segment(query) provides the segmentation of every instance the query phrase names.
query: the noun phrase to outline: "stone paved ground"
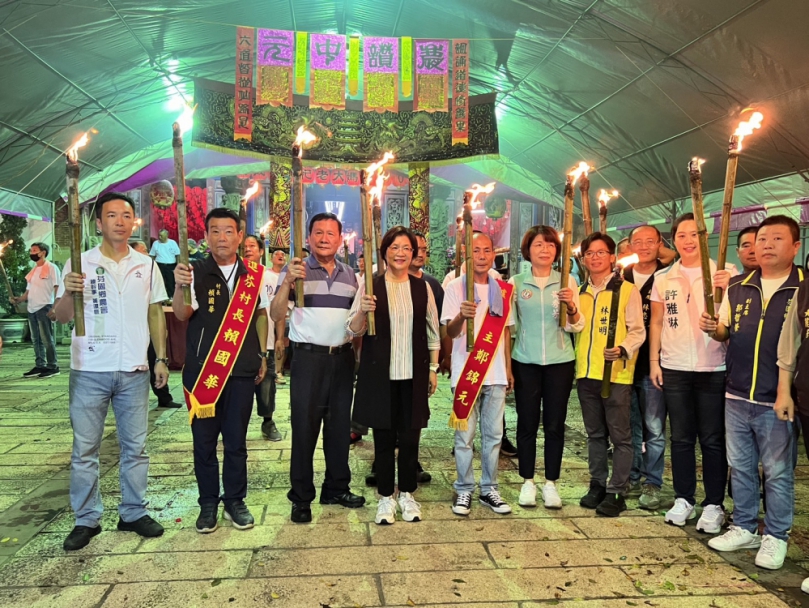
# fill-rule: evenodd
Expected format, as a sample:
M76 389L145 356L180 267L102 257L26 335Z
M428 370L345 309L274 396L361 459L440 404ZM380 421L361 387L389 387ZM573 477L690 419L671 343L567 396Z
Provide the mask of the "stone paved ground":
M119 489L114 424L110 414L103 444L101 487L106 508L102 532L86 549L66 556L60 545L73 523L67 496L71 431L67 414L68 373L49 380L24 380L19 376L31 366L31 347L6 347L0 370L0 607L114 607L276 606L280 607L467 606L529 608L547 605L618 608L633 606L753 608L808 605L799 589L806 563L808 468L802 451L797 492L799 513L788 565L775 574L754 567L752 551L732 556L732 562L710 550L692 525L683 530L663 524L662 515L637 509L634 498L624 518L602 519L577 505L588 484L581 420L572 401L561 491L566 506L558 512L516 506L521 481L514 459L500 459L502 493L515 509L511 516L499 516L475 504L470 518L456 518L450 511L455 464L449 454L452 433L445 428L449 405L449 385L442 380L430 428L423 435L421 460L434 479L418 490L426 521L383 527L374 526L374 492L362 483L372 458L371 441L353 447L350 458L355 491L364 494L371 504L359 510L313 505L314 523L298 526L288 521L290 507L285 497L290 446L288 386L279 388L277 422L285 438L276 444L261 440L257 418L249 427L250 489L247 501L259 524L252 531L240 532L225 524L214 535L198 536L193 528L197 512L188 421L184 411L152 409L149 448L151 456L149 494L151 513L167 527L164 537L148 540L114 530ZM318 484L323 478L324 460L317 454ZM171 383L176 397L179 375L175 371ZM514 408L508 408L509 427L515 424ZM68 361L67 349L60 347L61 361Z

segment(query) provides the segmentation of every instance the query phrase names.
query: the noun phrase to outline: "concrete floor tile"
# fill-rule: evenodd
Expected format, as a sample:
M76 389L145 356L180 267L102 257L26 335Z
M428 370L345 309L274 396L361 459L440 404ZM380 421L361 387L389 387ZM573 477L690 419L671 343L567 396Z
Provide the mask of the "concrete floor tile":
M679 563L668 566L650 566L638 565L621 567L638 591L650 597L691 594L696 595L747 594L767 593L766 589L725 562L700 565L686 565Z
M88 546L77 551L67 552L61 547L66 537L67 533L40 533L24 546L16 553L16 557L52 556L88 556L133 553L141 543L143 539L135 534L124 533L113 530L103 531L97 536L92 539Z
M5 589L0 589L0 605L6 608L95 608L109 589L109 585L83 585L57 588L52 587Z
M544 540L551 540L583 538L583 534L568 520L556 519L535 519L531 520L509 519L478 521L459 519L439 521L423 521L416 523L402 522L398 517L395 526L370 524L371 544L376 545L395 545L429 543L447 543Z
M663 516L656 517L636 517L632 518L626 517L613 518L593 517L578 517L572 520L584 533L589 538L600 538L604 539L611 538L680 537L687 537L688 535L685 529L665 523Z
M684 597L667 597L663 599L656 597L643 601L618 599L610 600L573 600L564 602L565 608L625 608L629 605L644 606L659 606L667 608L787 608L788 604L770 595L765 596L729 595L722 596ZM544 608L548 603L524 602L520 608Z
M0 462L0 480L25 480L49 478L67 466L69 462L59 466L35 465L13 466L4 466Z

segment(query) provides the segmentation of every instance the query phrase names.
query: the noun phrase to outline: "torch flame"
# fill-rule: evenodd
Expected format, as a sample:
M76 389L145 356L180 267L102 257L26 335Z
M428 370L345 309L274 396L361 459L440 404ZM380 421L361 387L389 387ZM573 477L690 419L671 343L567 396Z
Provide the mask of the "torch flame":
M180 115L175 122L179 125L180 135L182 135L193 127L193 116L198 104L193 105L187 104Z
M377 162L370 165L366 170L366 186L370 186L373 179L375 179L374 174L381 171L382 167L390 161L394 159L395 157L393 153L387 150L381 160Z
M616 190L612 190L612 192L608 192L602 188L599 193L598 201L600 205L605 205L613 198L619 196L620 193Z
M246 204L258 191L260 187L260 184L257 180L245 193L242 199L242 204Z
M568 176L573 178L572 180L572 184L575 184L576 182L582 175L586 176L594 169L590 165L583 161L578 164L578 166L573 168L568 174Z
M377 201L373 204L381 205L381 198L384 188L385 183L390 176L390 174L384 173L381 170L377 172L375 180L375 185L369 190L369 194L373 200Z
M298 156L302 157L303 146L315 143L318 139L316 135L309 131L302 125L297 132L297 136L292 146L298 146Z
M621 258L615 263L620 267L625 268L630 265L639 263L639 256L636 254L632 254Z
M742 143L745 137L752 134L754 130L761 128L761 123L764 117L761 112L754 112L748 121L744 121L740 123L734 135L738 143L736 148L736 152L740 152L742 149Z
M84 133L79 140L78 140L67 150L66 154L71 161L75 163L77 160L78 149L83 147L87 144L89 140L88 133Z
M259 231L259 235L264 235L269 230L273 223L272 219L269 220L263 225Z
M494 189L496 182L491 182L485 186L481 186L478 184L473 184L472 188L465 191L472 195L470 203L471 208L475 209L480 202L476 198L481 194L490 194Z

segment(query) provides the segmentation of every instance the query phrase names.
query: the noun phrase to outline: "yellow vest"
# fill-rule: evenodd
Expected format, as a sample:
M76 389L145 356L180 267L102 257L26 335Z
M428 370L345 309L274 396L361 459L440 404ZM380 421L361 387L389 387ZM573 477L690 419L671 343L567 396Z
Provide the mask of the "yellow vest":
M602 381L604 366L603 352L606 347L610 312L612 301L612 291L605 289L594 298L592 287L588 284L586 289L580 293L580 311L584 316L585 326L582 332L576 334L576 357L577 379L585 378ZM616 330L615 343L616 347L623 342L627 333L625 313L633 285L623 280L620 289L619 306ZM612 366L611 382L619 384L632 384L637 356L637 352L632 359L615 361Z

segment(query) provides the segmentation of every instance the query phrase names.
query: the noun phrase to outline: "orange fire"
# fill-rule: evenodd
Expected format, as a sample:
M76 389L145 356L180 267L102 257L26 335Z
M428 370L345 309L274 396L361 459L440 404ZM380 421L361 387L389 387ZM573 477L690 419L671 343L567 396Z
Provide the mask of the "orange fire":
M573 184L577 183L576 182L582 175L587 176L594 168L585 162L581 161L578 166L573 168L568 174L568 176L573 178L572 183Z
M257 180L245 193L242 199L242 205L246 204L260 189L260 184Z
M481 203L477 199L478 196L482 194L490 194L494 189L496 182L491 182L485 186L480 186L479 184L475 184L469 189L465 191L472 195L469 205L474 209Z
M302 125L297 132L297 136L292 146L298 146L298 158L302 157L303 146L314 144L318 139L316 135L309 131Z
M385 183L391 174L384 173L383 168L386 164L395 158L393 152L387 151L381 160L371 164L366 170L366 186L374 185L370 188L369 192L372 202L376 200L375 204L381 205L381 198L384 188Z
M377 172L381 172L382 167L389 162L395 158L394 154L389 151L384 154L383 158L375 163L372 163L366 170L366 186L370 186Z
M742 143L745 137L752 134L754 130L761 128L761 124L764 117L761 112L754 112L751 116L749 121L741 121L733 136L737 139L736 153L741 152L742 148Z
M630 265L639 263L639 256L636 254L630 254L632 255L625 256L617 260L616 264L622 268L625 268Z
M73 163L77 162L78 149L84 147L88 143L89 139L88 133L84 133L79 140L76 141L66 152L66 154Z
M375 205L381 205L381 197L384 190L384 185L390 176L391 175L380 170L376 173L374 186L369 190L369 194Z
M608 192L604 189L601 189L599 193L598 201L600 205L605 206L613 198L619 196L620 193L616 190L612 190L612 192Z
M12 240L7 241L7 242L0 244L0 255L1 255L4 249L12 245L14 241Z

